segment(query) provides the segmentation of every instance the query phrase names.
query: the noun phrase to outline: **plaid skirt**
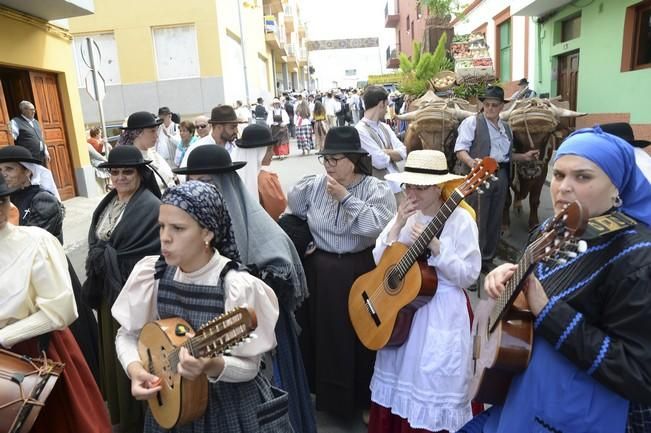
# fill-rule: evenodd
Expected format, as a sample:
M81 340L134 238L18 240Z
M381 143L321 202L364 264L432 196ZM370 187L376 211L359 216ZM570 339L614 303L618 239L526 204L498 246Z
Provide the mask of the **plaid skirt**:
M314 150L314 144L312 130L312 126L309 124L304 124L301 126L296 128L296 132L297 144L300 150Z

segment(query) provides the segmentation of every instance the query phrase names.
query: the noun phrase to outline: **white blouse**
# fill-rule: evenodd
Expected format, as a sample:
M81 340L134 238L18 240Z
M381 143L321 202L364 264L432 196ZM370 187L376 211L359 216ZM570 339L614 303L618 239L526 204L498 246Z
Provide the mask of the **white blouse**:
M38 227L17 226L7 223L0 233L0 345L9 348L18 343L51 331L64 329L78 317L66 256L60 242L48 232Z
M272 289L263 282L245 272L234 271L227 273L224 283L224 307L226 311L245 305L254 309L257 317L257 329L253 332L258 337L231 350L231 356L224 357L224 369L218 380L226 382L241 382L251 380L256 376L262 354L274 348L276 344L274 331L279 312L278 301ZM159 280L154 280L155 266L158 256L147 256L137 263L112 308L112 315L121 325L116 338L116 349L118 357L125 371L130 363L141 361L138 353L137 342L140 331L144 325L151 321L159 319L157 300ZM215 253L210 261L196 272L186 273L177 268L174 280L182 283L201 285L215 285L224 266L228 262L227 258Z
M428 265L436 268L439 286L449 286L459 288L467 287L475 282L481 269L481 256L478 244L478 231L477 226L470 214L462 208L457 208L452 213L445 224L439 237L440 243L440 252L437 256L431 255L428 259ZM410 235L415 222L426 225L434 218L427 216L418 211L408 219L397 240L409 246L413 244ZM386 248L390 245L387 241L388 234L395 222L395 216L380 234L373 252L375 263L379 262Z

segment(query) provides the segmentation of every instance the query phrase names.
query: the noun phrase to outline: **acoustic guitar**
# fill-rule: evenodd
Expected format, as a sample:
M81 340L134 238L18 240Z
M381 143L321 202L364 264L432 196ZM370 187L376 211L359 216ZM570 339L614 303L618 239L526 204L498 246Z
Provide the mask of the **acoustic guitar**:
M567 206L563 211L547 224L539 237L527 247L517 264L517 270L505 285L505 289L497 299L481 300L476 309L472 331L472 368L473 374L468 393L471 400L491 404L500 404L504 402L513 377L526 369L530 360L533 338L533 317L522 295L518 307L513 304L520 293L527 278L533 270L537 262L545 260L563 262L569 257L576 257L577 253L585 251L586 242L574 240L584 232L588 219L588 213L577 200Z
M411 246L396 242L387 248L375 269L357 278L350 290L348 304L349 314L354 330L364 346L372 350L378 350L386 346L398 346L404 343L409 333L413 316L418 308L426 304L436 292L437 280L435 270L418 259L426 250L433 237L439 234L448 218L463 199L483 185L488 186L490 180L496 179L493 175L499 165L494 159L486 157L468 174L443 204L435 216Z
M178 318L171 318L150 322L143 327L139 336L138 347L140 358L146 370L161 379L161 389L148 403L153 416L161 427L168 429L191 422L204 414L208 400L208 382L206 377L202 376L194 380L188 380L178 374L177 369L180 348L185 347L193 357L208 357L222 353L244 341L258 325L254 309L241 307L225 313L203 325L192 338L188 338L188 334L195 333L185 320Z

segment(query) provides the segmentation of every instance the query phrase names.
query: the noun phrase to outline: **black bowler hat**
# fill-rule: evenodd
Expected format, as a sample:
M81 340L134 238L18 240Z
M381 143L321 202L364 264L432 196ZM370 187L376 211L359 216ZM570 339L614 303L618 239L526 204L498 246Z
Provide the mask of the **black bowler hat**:
M98 165L98 168L123 168L143 166L151 163L151 160L144 160L142 153L139 149L132 145L119 145L110 151L108 157L108 161Z
M0 197L4 197L9 195L18 190L18 188L9 188L6 183L3 176L0 176Z
M120 129L130 130L150 128L159 126L162 122L162 120L151 113L146 111L140 111L131 114L127 120L127 126Z
M356 128L348 126L330 128L325 138L324 147L318 154L322 155L341 154L369 154L361 148L361 142L359 134Z
M171 170L177 174L216 174L234 171L246 165L246 162L240 161L232 162L230 155L226 149L219 145L207 144L198 146L192 150L188 157L187 163L187 167L178 168Z
M522 80L521 78L518 84L519 86L524 85L528 85L529 83L527 79L526 78L522 78Z
M40 160L33 158L31 152L24 147L16 145L0 148L0 163L7 162L15 162L19 163L21 162L37 164L41 164Z
M213 124L220 124L243 123L247 123L239 120L236 113L232 106L228 105L219 105L221 106L214 107L211 112L211 117L208 123Z
M236 145L241 148L252 148L263 147L276 144L278 140L274 140L272 134L271 129L267 126L255 124L252 124L244 128L241 139L236 141Z
M484 95L478 97L479 100L483 102L486 99L496 99L504 103L509 102L509 100L504 99L504 91L501 87L497 86L491 86L486 89L486 91Z
M625 140L635 147L643 148L651 145L651 141L641 140L636 140L634 137L634 133L632 128L629 123L621 122L616 123L612 123L604 124L600 125L603 132L609 133Z

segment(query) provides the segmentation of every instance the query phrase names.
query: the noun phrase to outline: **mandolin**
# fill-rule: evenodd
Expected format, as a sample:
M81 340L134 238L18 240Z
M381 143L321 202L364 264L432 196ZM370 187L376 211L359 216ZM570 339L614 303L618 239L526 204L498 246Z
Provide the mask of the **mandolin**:
M547 260L565 261L564 257L576 257L577 253L585 251L586 246L585 241L576 241L575 238L583 233L587 225L588 212L576 201L567 206L563 211L548 222L540 236L527 247L519 261L514 274L505 285L505 289L497 299L481 300L476 309L472 331L472 376L468 393L470 400L491 404L499 404L504 402L513 377L525 370L530 360L533 337L533 316L527 308L516 307L514 303L537 262Z
M443 204L435 216L411 246L396 242L387 248L375 269L357 278L350 290L348 303L349 315L354 329L362 344L372 350L378 350L386 346L398 346L404 343L409 333L413 316L418 308L426 304L436 292L437 280L435 270L418 259L426 250L433 237L438 235L449 217L462 200L483 185L494 179L493 173L497 170L498 164L494 159L486 157L468 174Z
M185 347L195 358L212 356L222 353L244 341L257 326L256 314L252 308L239 307L223 314L203 325L192 338L187 335L195 332L185 320L178 318L170 318L149 322L142 328L138 342L138 349L141 360L146 370L161 379L161 390L147 402L154 418L161 427L168 429L191 422L204 414L208 400L208 379L202 376L194 380L189 380L179 375L177 369L180 348Z

